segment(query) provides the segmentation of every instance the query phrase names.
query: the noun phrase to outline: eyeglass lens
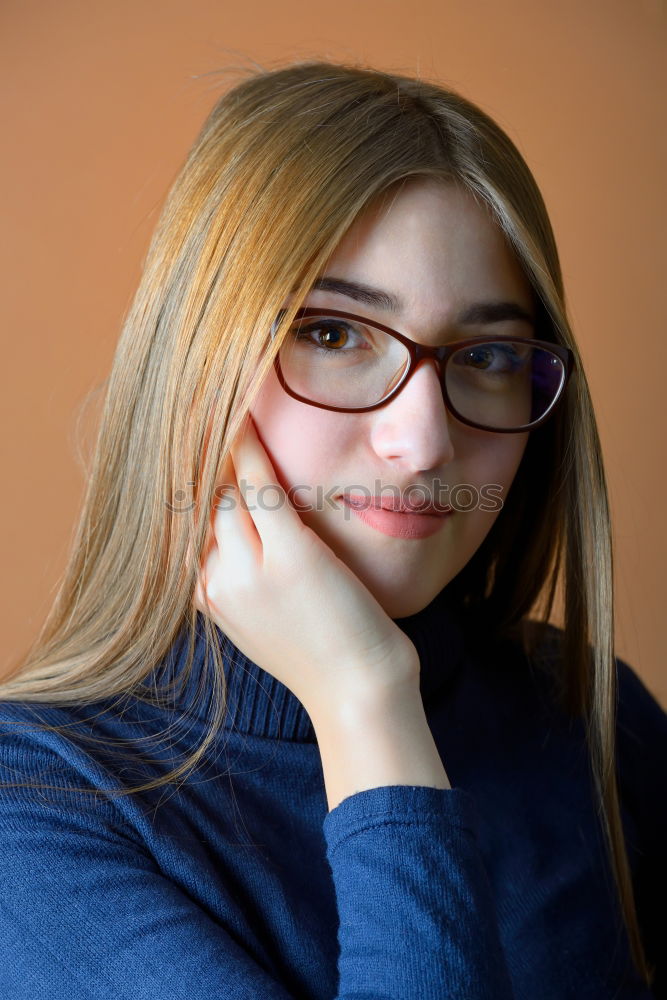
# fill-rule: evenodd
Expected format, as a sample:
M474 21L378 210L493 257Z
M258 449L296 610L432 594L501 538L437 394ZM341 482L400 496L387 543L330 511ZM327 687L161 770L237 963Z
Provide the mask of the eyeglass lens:
M286 383L297 394L312 401L343 408L356 408L374 405L384 399L401 380L409 363L409 351L400 341L375 327L347 319L323 316L304 317L293 323L279 353L280 366ZM459 349L449 357L445 373L445 385L452 407L465 419L499 429L519 428L538 420L548 411L559 392L565 376L564 364L556 354L518 339L514 341L482 341Z

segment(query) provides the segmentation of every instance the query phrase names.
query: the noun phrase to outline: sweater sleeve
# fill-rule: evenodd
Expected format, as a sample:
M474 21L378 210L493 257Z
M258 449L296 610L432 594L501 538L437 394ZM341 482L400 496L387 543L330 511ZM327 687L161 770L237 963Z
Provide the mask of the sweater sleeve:
M85 784L76 768L55 758L42 747L8 747L3 734L0 749L0 996L21 1000L109 1000L290 1000L292 995L257 955L250 954L232 928L222 925L163 873L150 851L109 800L66 792L67 788ZM497 936L491 896L474 838L469 797L465 791L391 785L358 793L342 801L323 821L328 853L339 909L339 1000L507 999L511 992ZM64 792L38 792L34 789L2 787L17 779L16 770L35 775L46 770L45 783L64 787Z
M513 995L498 932L492 894L477 842L475 802L466 790L396 785L364 790L343 800L324 819L328 861L332 869L339 914L339 997L348 1000L491 1000L506 1000Z

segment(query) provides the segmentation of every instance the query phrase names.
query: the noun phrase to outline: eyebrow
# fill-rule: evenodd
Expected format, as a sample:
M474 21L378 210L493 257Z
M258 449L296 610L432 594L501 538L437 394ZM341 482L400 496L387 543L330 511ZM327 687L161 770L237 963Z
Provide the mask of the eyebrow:
M403 304L400 298L383 290L359 282L328 276L321 276L313 282L312 290L320 290L342 295L371 306L384 310L396 313L403 311ZM457 318L458 325L481 325L512 320L524 321L534 327L535 323L533 316L523 307L516 302L506 301L476 303L464 310Z

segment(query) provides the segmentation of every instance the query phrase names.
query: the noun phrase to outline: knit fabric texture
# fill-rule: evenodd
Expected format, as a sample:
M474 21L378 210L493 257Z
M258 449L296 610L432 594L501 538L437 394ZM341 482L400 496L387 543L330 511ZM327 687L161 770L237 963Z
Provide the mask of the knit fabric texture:
M667 997L667 715L630 667L618 658L617 754L622 813L640 923L649 960L658 968L653 990L646 989L633 969L597 811L583 725L556 706L550 671L526 657L515 641L488 643L482 619L470 622L452 609L445 590L422 612L396 621L418 647L425 714L453 788L391 785L355 792L329 811L315 730L303 705L292 692L216 632L224 656L228 698L225 722L201 764L179 783L119 798L104 794L164 774L199 744L206 729L213 663L199 618L193 672L180 689L157 702L148 695L181 676L188 646L183 633L135 693L95 704L65 706L4 702L0 707L0 996L9 1000L453 1000L635 1000ZM56 786L57 790L11 787L22 782ZM553 667L561 633L551 628ZM95 797L75 791L76 787L99 789ZM39 727L67 725L65 733Z

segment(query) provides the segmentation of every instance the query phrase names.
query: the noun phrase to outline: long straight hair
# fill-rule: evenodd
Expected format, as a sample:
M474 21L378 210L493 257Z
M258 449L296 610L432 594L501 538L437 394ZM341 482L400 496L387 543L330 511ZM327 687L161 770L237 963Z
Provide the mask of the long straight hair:
M528 655L538 656L559 585L564 596L564 630L553 687L564 710L584 720L598 809L636 969L649 985L652 979L641 942L619 808L615 754L616 687L610 518L600 443L583 365L567 319L558 253L543 199L521 154L500 127L472 102L434 83L360 67L312 61L269 71L252 71L217 101L170 192L149 247L139 288L125 320L109 378L85 495L69 559L50 613L33 645L0 685L0 700L79 706L129 694L149 697L143 683L184 629L189 639L183 681L192 669L197 613L193 600L199 561L187 555L203 551L218 473L272 363L296 311L348 228L369 203L398 181L425 176L461 185L490 212L518 259L538 303L538 337L570 347L578 367L553 418L531 434L507 502L479 549L451 584L463 609L484 605L494 636L519 636ZM162 777L109 794L132 794L186 777L215 738L226 712L224 671L213 624L204 616L205 633L216 663L207 693L212 706L204 738L191 755ZM272 342L267 335L286 297L292 298Z

